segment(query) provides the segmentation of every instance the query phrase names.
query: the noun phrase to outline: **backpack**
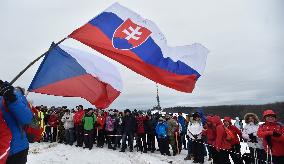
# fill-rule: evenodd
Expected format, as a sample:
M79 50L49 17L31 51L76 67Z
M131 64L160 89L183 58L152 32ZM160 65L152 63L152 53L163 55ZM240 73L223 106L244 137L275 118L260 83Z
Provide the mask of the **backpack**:
M38 115L36 109L31 109L34 107L29 107L29 108L33 115L31 123L23 126L18 125L21 131L22 135L22 137L24 136L24 132L26 133L26 137L27 137L29 143L32 143L40 141L42 138L43 128L41 128L40 123L41 120ZM2 103L2 105L7 113L10 113L10 109L7 106L3 98ZM13 117L12 113L11 116Z

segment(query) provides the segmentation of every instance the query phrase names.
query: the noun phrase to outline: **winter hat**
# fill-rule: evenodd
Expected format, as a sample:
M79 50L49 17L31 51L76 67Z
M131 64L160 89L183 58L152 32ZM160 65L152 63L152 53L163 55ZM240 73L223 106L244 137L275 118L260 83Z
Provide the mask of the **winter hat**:
M269 109L267 111L266 109L263 113L263 117L265 117L269 115L274 115L272 116L276 117L276 114L273 110Z
M93 110L89 110L88 109L87 114L92 114L93 112Z
M168 114L165 114L165 117L164 117L166 121L170 120L172 118L170 114L166 113Z
M197 112L192 115L194 119L198 117L200 118L200 116L198 112Z
M207 122L213 122L213 117L211 116L207 116L206 118Z
M165 118L161 117L160 116L159 121L164 121L164 119Z
M230 123L231 123L231 117L224 117L223 122L226 121Z
M114 115L114 113L115 112L111 111L110 110L109 115L113 116L111 115Z
M254 118L254 123L257 124L259 123L259 119L257 115L254 113L246 113L244 117L245 123L249 124L247 123L249 123L249 118L252 117Z
M219 116L215 115L212 117L212 120L213 124L217 125L222 124L221 118Z
M126 112L130 113L132 112L128 109L127 109L123 111L125 112L123 113L128 113Z

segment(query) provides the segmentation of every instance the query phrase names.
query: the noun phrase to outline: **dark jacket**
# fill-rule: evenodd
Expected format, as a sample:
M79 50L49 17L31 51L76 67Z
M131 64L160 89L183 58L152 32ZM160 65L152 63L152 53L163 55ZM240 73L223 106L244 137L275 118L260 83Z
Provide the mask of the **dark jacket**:
M116 132L116 134L122 134L123 129L122 124L122 118L123 117L119 116L115 118L114 128Z
M155 128L157 124L157 120L156 119L152 117L152 118L147 120L145 123L145 133L149 134L154 135L156 134L155 129Z
M124 116L123 118L122 125L123 133L134 133L136 129L136 123L135 118L131 115L127 115L129 116Z

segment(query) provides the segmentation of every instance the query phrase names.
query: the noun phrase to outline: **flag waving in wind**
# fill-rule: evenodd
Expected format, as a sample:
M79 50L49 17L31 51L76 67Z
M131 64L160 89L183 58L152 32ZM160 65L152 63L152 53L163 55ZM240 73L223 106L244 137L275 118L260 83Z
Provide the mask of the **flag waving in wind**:
M144 19L134 12L124 7L117 3L115 3L100 14L78 29L73 32L68 36L83 43L91 47L106 56L119 62L135 72L156 82L179 91L188 92L192 92L197 80L201 75L205 67L208 50L200 44L196 43L188 46L170 47L167 44L164 36L152 21Z
M52 45L51 49L42 62L34 78L29 87L29 91L33 92L66 97L79 97L83 98L87 100L98 108L106 108L119 96L122 89L122 81L119 73L115 66L108 62L94 55L75 49L60 45L61 46L56 46Z

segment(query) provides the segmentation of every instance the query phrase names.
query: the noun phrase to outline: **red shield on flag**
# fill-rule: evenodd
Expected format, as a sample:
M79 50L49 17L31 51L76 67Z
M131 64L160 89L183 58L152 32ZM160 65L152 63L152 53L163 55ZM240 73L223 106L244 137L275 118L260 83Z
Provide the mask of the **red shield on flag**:
M113 35L112 41L113 47L119 49L123 50L127 50L132 49L139 46L145 42L148 38L152 32L148 29L142 26L136 24L129 19L127 19L116 29Z

